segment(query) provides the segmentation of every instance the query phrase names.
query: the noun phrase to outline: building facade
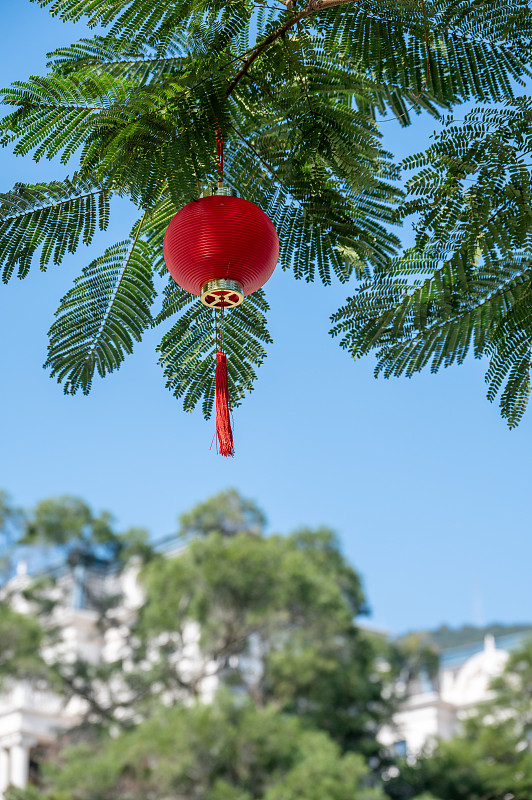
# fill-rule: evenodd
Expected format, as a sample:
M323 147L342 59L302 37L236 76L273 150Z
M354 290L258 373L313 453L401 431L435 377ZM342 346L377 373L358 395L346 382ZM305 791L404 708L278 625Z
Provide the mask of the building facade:
M379 731L380 742L398 754L413 757L435 738L452 736L463 718L475 705L489 698L489 682L504 669L509 651L523 642L523 633L495 640L487 636L484 643L442 652L439 674L431 681L422 676L402 688L405 696L403 705L390 724ZM56 604L52 623L63 632L52 654L67 661L79 657L92 663L113 661L123 656L124 636L145 598L138 578L139 567L134 562L119 574L109 569L76 566L59 574L54 586ZM79 723L85 711L84 701L77 696L64 698L28 681L14 680L0 690L0 800L9 785L24 788L32 775L33 755L36 749L51 745L65 731ZM24 565L20 565L15 576L1 590L18 612L31 614L31 606L23 596L32 579L26 574ZM117 624L103 633L98 625L98 613L91 602L99 593L122 596L120 605L116 610ZM202 658L199 649L199 631L191 624L186 652L181 654L180 667L185 659L191 666ZM217 687L217 679L215 675L206 682L201 696L207 703ZM166 548L169 556L177 555L180 548Z
M522 645L527 634L512 634L495 638L489 634L482 642L445 650L441 653L439 671L434 680L422 675L406 687L398 687L405 690L405 698L401 710L395 715L391 724L380 731L379 739L383 745L403 756L414 757L438 738L447 739L457 732L463 719L479 704L490 699L491 695L489 687L492 680L504 670L510 651Z

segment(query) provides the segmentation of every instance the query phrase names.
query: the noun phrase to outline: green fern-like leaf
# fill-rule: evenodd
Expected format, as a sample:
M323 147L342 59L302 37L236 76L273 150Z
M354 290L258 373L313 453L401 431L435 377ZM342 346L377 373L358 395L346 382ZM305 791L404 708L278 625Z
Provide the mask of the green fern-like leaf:
M72 179L36 184L18 184L9 192L0 194L0 261L2 265L2 281L7 282L16 268L18 278L23 278L28 274L34 254L40 249L40 267L43 271L52 259L55 264L60 264L66 252L74 253L81 242L88 245L94 237L96 229L106 230L109 219L109 200L112 192L103 183L74 175Z
M532 114L530 98L518 98L501 109L473 109L462 125L451 121L427 152L410 157L404 165L418 170L409 181L410 194L400 212L403 217L417 213L417 245L392 263L388 270L381 270L333 316L333 334L342 336L341 343L356 357L377 350L377 372L386 376L411 375L427 366L435 373L440 367L463 362L468 352L490 359L487 375L488 399L493 400L500 394L501 413L513 428L524 414L530 391L532 324L532 166L525 157L531 148L530 121Z
M140 341L143 331L151 325L151 305L155 295L152 278L152 260L149 246L139 238L138 234L133 240L123 241L109 248L86 268L62 300L57 313L57 318L50 330L50 344L45 365L63 386L65 393L75 394L80 388L85 394L89 392L95 371L102 377L118 368L127 354L132 353L134 341Z
M532 12L526 0L431 0L362 0L333 7L298 0L289 8L251 0L178 0L165 6L152 0L32 0L62 19L102 26L106 32L50 53L49 74L14 83L1 93L9 112L0 122L0 142L21 155L75 161L77 173L70 181L17 187L0 198L0 248L4 281L16 272L23 277L37 257L43 269L52 259L57 263L107 224L109 198L114 192L130 198L144 216L132 236L89 265L63 300L52 328L48 365L68 391L89 390L95 369L102 375L116 369L151 322L152 276L165 273L161 244L172 214L210 189L217 181L216 138L219 129L225 141L225 183L263 208L273 221L281 239L280 265L298 279L363 283L334 318L334 332L354 356L376 350L382 375L400 375L462 362L468 353L488 358L488 398L499 397L502 411L512 426L521 418L528 396L532 233L531 98L515 96L516 87L530 76ZM172 325L158 350L168 385L189 411L201 401L206 415L212 409L216 325L211 313L170 283L156 323ZM259 294L228 314L226 339L233 404L252 388L268 340L263 296ZM407 197L399 186L400 168L381 146L380 114L400 125L410 124L414 115L451 113L456 104L475 99L479 105L461 122L445 118L429 149L405 161ZM401 255L393 226L407 220L416 228L416 245Z

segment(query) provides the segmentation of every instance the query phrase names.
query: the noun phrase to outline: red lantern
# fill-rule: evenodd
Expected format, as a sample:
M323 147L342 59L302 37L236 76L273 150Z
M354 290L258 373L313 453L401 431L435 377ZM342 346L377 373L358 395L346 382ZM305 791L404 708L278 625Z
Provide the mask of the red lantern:
M261 209L249 201L223 193L205 197L188 204L173 217L166 232L163 248L164 258L169 271L176 282L187 291L200 297L204 304L212 307L227 308L237 305L248 295L260 288L270 277L278 260L279 243L276 231L271 221Z
M164 238L163 253L167 267L174 280L187 291L200 297L202 303L210 307L221 309L221 347L217 356L216 388L217 432L220 454L233 456L234 450L228 408L227 365L223 339L224 321L224 310L239 305L245 297L260 288L270 277L278 260L279 240L272 222L260 208L248 201L230 194L228 190L219 186L217 193L189 203L172 218Z

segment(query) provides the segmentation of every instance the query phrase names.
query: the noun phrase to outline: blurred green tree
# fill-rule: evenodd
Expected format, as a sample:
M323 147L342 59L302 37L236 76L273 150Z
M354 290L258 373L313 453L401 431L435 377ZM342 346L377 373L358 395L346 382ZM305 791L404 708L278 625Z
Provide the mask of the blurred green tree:
M307 729L298 719L281 714L272 707L260 710L248 702L235 702L234 697L222 696L213 704L174 708L160 707L152 717L118 738L103 736L92 742L64 750L58 763L50 765L44 790L22 793L28 799L36 796L54 800L73 798L77 800L144 800L148 798L177 798L184 800L325 800L385 800L382 791L372 785L370 774L360 755L350 753L342 755L339 747L325 733Z
M235 489L229 489L221 492L205 501L198 504L189 511L182 514L179 518L179 535L184 538L195 536L206 536L212 533L218 533L223 536L232 536L238 533L244 533L262 535L266 522L266 517L259 507L252 501L242 497Z
M38 653L40 642L47 647L47 682L66 697L82 697L87 712L75 736L90 737L133 727L160 711L161 702L191 707L214 698L218 687L259 711L297 717L306 728L322 730L342 753L356 751L376 765L381 752L375 736L380 724L389 717L393 703L382 694L390 676L378 667L384 642L359 628L355 618L368 612L360 577L342 556L336 536L328 529L301 529L288 536L264 536L265 515L256 505L231 489L203 502L181 517L175 543L188 539L173 557L155 552L139 530L117 532L110 513L96 514L84 501L69 497L47 499L26 515L21 541L28 547L48 546L63 554L63 567L24 581L23 597L41 628L34 650ZM63 592L82 588L83 607L90 609L101 644L111 636L122 636L115 660L95 659L77 651L75 657L63 658L61 622L55 611L68 600ZM93 593L92 573L118 576L125 569L131 569L144 594L140 607L124 611L120 581L111 580L107 591L99 580Z
M0 686L8 679L16 675L19 678L32 678L43 677L48 671L40 653L43 640L43 631L38 622L27 615L18 613L11 608L8 601L0 600Z
M207 676L217 675L248 694L259 708L273 701L277 708L305 718L308 722L329 732L346 749L360 749L369 755L378 751L375 735L380 723L390 712L389 703L382 698L383 679L376 666L376 651L370 638L357 625L354 618L368 611L358 573L342 557L332 531L322 528L315 531L304 529L287 536L262 537L241 532L230 537L214 532L193 540L178 559L153 559L143 572L147 598L134 633L144 642L145 652L153 652L162 636L163 645L159 647L159 668L166 662L165 676L190 690L197 697ZM175 647L184 647L191 620L198 624L199 644L204 659L191 674L189 665L173 665Z

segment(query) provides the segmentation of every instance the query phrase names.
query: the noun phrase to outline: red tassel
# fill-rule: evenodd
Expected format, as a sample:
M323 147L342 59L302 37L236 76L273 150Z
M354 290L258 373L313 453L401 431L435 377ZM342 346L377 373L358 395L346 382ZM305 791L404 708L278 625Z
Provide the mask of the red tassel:
M228 376L227 367L227 358L225 352L218 352L215 377L216 391L216 432L218 443L218 452L225 457L234 456L234 451L233 436L231 426L229 408Z

